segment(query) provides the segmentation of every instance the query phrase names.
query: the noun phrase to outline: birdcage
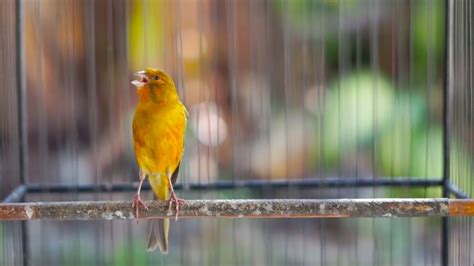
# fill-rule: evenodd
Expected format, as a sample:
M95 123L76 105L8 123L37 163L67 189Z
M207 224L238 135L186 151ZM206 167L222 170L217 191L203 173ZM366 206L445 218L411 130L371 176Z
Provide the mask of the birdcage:
M473 200L473 166L472 23L472 1L412 0L395 1L365 0L200 0L101 0L4 0L0 2L0 199L0 265L449 265L470 265L474 263ZM132 142L131 122L138 97L130 84L134 72L155 66L171 74L188 112L185 151L175 190L186 202L171 225L169 255L146 251L147 220L176 214L166 208L167 203L153 200L148 182L142 189L149 208L140 210L141 218L137 220L130 204L139 180Z

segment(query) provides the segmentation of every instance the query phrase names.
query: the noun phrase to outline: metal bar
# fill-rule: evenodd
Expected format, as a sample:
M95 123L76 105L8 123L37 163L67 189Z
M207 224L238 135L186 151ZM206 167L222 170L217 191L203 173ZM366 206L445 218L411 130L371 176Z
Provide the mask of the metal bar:
M444 70L445 74L443 96L443 162L443 191L444 197L449 197L448 185L450 174L450 145L449 140L450 136L449 131L449 116L450 112L449 103L449 90L452 86L451 81L450 74L452 70L452 63L451 61L448 67L449 60L452 58L450 47L449 39L452 38L451 32L449 28L452 23L450 13L449 15L450 9L449 0L446 0L446 12L445 10L446 21L450 20L448 25L446 28L444 59Z
M20 186L11 193L20 192L17 194L11 194L8 196L14 196L11 198L6 198L5 200L21 201L26 194L24 188L21 187L25 185L26 168L27 160L26 154L27 144L27 128L25 116L26 116L26 95L23 77L22 73L24 73L24 57L23 40L22 36L23 32L23 4L22 0L15 0L15 44L16 48L15 52L16 60L16 80L17 102L17 114L18 140L19 181ZM21 229L22 263L24 265L29 265L29 250L28 246L29 242L28 230L26 222L21 222ZM16 198L14 197L20 195L22 197Z
M468 195L454 184L450 182L448 184L448 189L450 194L454 195L456 198L461 199L468 199L470 198L469 195Z
M16 51L16 80L17 102L17 115L18 137L18 148L19 176L19 180L20 184L25 184L25 165L26 133L26 126L24 117L26 113L24 109L25 108L24 99L25 95L22 76L23 70L23 60L22 37L22 7L21 0L16 0L15 5L15 17L16 27L15 31Z
M457 199L453 200L449 200L449 216L474 216L474 200L472 199Z
M19 202L23 199L27 192L27 188L25 185L21 185L17 187L3 200L3 203L10 203Z
M444 69L445 77L443 87L444 87L443 108L443 197L449 198L451 190L449 189L450 171L450 136L449 131L450 99L450 90L452 86L453 60L453 22L453 1L447 0L445 2L445 31L444 64ZM449 219L443 216L441 226L441 263L446 266L449 265Z
M262 180L218 181L210 183L198 183L176 184L174 188L177 190L214 190L244 188L256 189L265 188L283 188L292 187L299 188L358 187L377 187L394 186L421 187L442 186L442 179L436 180L397 178L392 179L384 178L360 178L356 179L350 178L341 178L335 177L333 178L308 178L296 180L288 180L274 181ZM125 192L136 191L138 183L124 183L120 184L103 184L69 185L27 185L28 193L53 193L80 192L84 193L93 192ZM144 183L142 189L146 190L152 189L148 183Z
M195 218L199 217L232 218L344 218L367 217L415 217L438 216L474 216L474 200L453 200L444 198L430 199L410 198L402 199L394 198L390 199L385 198L381 199L282 199L260 200L187 200L180 206L179 218ZM100 201L94 202L88 201L78 202L40 202L0 204L0 220L94 220L135 219L135 213L130 201ZM168 202L164 201L145 201L147 209L141 208L140 213L140 218L152 218L175 217L174 208L169 209Z

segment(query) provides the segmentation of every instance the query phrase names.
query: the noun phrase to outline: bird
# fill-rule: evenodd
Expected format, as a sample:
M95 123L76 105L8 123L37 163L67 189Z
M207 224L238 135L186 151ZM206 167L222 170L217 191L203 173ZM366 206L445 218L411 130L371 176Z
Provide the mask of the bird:
M170 75L159 69L149 68L135 73L138 78L130 83L137 88L138 100L132 124L134 149L137 163L139 167L139 185L131 207L135 208L135 216L138 220L140 207L148 209L141 198L140 192L144 181L147 177L157 200L169 201L167 208L171 209L173 202L175 206L175 219L177 219L180 205L184 204L184 200L177 197L173 187L177 179L181 160L184 152L184 143L188 112L180 99L174 82ZM163 254L167 254L168 250L169 218L152 220L147 247L148 252L159 248Z

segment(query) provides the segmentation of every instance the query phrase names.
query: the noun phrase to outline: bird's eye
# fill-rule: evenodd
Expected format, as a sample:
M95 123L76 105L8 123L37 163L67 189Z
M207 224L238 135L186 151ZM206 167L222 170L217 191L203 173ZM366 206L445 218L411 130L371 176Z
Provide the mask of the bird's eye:
M159 80L160 79L159 76L154 76L154 78L153 76L154 80Z

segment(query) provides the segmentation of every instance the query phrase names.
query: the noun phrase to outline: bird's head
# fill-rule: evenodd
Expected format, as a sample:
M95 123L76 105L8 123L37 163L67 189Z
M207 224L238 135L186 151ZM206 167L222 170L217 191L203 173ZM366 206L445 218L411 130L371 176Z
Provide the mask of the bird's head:
M137 87L137 91L139 95L141 101L151 101L159 103L167 102L178 98L177 92L173 80L170 75L163 71L158 69L149 68L135 73L138 78L130 83Z

